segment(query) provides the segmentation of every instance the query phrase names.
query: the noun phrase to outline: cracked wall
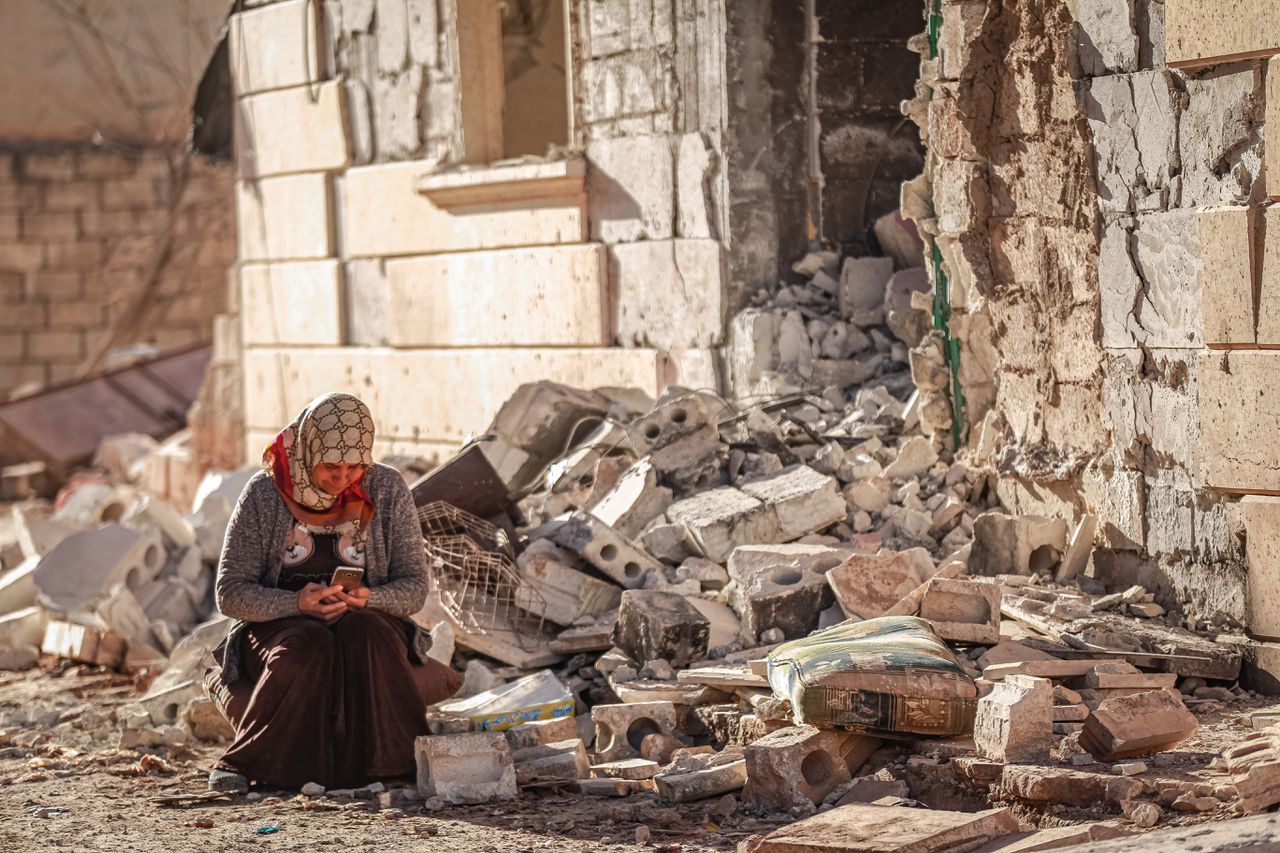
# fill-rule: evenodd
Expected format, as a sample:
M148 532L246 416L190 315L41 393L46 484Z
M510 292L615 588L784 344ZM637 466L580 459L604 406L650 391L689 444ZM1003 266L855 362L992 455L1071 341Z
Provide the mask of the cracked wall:
M954 306L952 332L963 342L960 377L966 395L968 440L998 464L1004 501L1014 511L1100 519L1093 571L1113 584L1142 583L1193 618L1248 619L1240 505L1202 477L1203 454L1214 450L1201 437L1198 361L1205 346L1204 281L1215 269L1200 242L1204 210L1247 205L1261 196L1264 83L1259 62L1226 62L1195 69L1171 69L1165 61L1164 3L1153 0L1007 3L996 0L945 1L938 59L926 59L919 97L911 109L928 138L927 177L904 191L904 206L913 209L941 252Z

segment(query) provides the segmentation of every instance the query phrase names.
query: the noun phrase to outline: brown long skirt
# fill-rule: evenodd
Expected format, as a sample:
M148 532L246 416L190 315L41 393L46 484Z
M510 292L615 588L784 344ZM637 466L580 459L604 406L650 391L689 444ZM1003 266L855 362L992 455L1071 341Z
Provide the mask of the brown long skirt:
M237 736L216 765L272 787L297 788L310 781L331 788L359 787L370 782L414 773L414 739L428 733L425 715L427 705L452 695L461 681L456 672L433 661L418 666L409 659L406 627L400 619L375 609L352 610L331 625L303 615L250 625L240 642L245 679L229 687L225 709Z

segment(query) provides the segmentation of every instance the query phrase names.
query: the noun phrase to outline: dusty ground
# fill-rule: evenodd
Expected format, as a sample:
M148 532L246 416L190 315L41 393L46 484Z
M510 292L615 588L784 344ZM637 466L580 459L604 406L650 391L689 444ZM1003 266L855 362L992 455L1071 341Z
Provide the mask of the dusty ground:
M713 816L716 800L672 808L645 794L624 800L591 798L551 791L527 791L519 803L426 811L421 803L379 812L376 803L309 802L294 792L262 791L232 801L168 809L147 801L152 796L203 792L206 773L219 749L213 745L156 749L152 755L116 748L109 708L136 695L136 687L128 678L71 668L59 674L38 671L0 676L0 720L15 712L40 713L46 718L35 725L0 727L0 851L70 850L164 853L248 848L303 850L350 847L468 853L521 853L525 851L728 851L749 835L769 831L780 822L755 820L738 812L723 820ZM1220 783L1227 777L1206 765L1225 748L1249 732L1248 714L1278 704L1261 698L1203 712L1200 735L1152 762L1147 781L1174 780ZM934 807L968 809L986 808L984 796L956 786L928 757L937 746L926 742L879 751L875 763L894 763L912 787L912 796ZM1051 809L1044 813L1020 805L1017 810L1026 822L1044 826L1119 817L1102 811ZM1226 804L1210 814L1165 811L1161 827L1233 816ZM634 844L638 826L647 827L652 840L645 848ZM30 744L32 732L44 732L39 742ZM272 825L279 829L266 835L256 831ZM1101 764L1078 769L1106 771Z

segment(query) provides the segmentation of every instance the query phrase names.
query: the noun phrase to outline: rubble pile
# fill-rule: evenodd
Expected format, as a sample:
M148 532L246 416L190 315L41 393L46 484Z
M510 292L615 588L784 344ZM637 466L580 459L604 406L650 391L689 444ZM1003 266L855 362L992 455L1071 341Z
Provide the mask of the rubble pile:
M1203 717L1249 697L1237 684L1243 660L1240 638L1197 632L1140 586L1110 591L1089 572L1096 522L1009 515L999 506L993 473L952 452L938 412L921 412L918 387L928 366L914 360L929 330L917 273L885 258L849 259L817 252L795 266L805 281L786 285L735 320L765 352L749 371L750 395L732 402L710 392L671 386L656 401L632 389L577 389L549 382L524 385L504 404L484 437L438 468L398 459L417 504L434 588L417 621L433 633L433 656L464 671L463 690L428 715L432 735L419 739L417 787L383 793L399 807L419 800L429 810L515 798L542 788L710 804L717 825L747 814L791 825L745 840L742 850L939 849L1012 835L1050 814L1076 822L1039 832L1028 846L1093 841L1152 826L1172 814L1261 809L1280 801L1271 734L1242 745L1210 764L1178 747L1197 736ZM226 620L212 619L212 571L232 507L250 471L208 477L187 515L131 484L119 465L115 474L77 479L52 504L17 505L0 581L0 664L14 669L56 659L159 674L143 695L118 704L109 717L81 709L37 709L0 719L1 727L110 723L122 748L144 750L232 734L202 682ZM338 797L312 784L308 798Z

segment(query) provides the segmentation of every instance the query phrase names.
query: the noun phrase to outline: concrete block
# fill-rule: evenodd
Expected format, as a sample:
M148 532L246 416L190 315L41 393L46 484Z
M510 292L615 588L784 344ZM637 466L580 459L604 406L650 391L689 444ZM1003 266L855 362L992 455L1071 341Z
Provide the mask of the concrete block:
M332 171L343 169L351 162L346 132L344 88L338 80L244 97L237 105L239 112L236 136L237 162L241 178L248 180L291 173Z
M241 261L275 261L325 258L332 254L333 242L329 176L322 173L310 173L236 182L236 195L238 256Z
M659 762L642 758L636 758L619 761L602 763L591 766L592 775L598 778L607 778L633 780L650 779L660 771L662 766ZM647 739L662 737L661 735L650 735Z
M529 612L562 626L571 626L582 618L616 610L619 604L622 592L618 587L567 566L568 556L546 540L539 540L528 547L517 559L521 581L516 593L516 604Z
M723 795L740 789L746 784L748 777L747 764L741 753L727 749L720 753L688 754L685 750L678 751L676 760L653 779L659 795L674 802L690 802Z
M560 717L546 720L537 720L517 725L503 731L513 751L531 747L551 744L571 740L578 737L577 719L573 717Z
M772 387L771 377L778 368L780 360L777 344L780 332L781 316L773 310L746 309L733 315L730 321L728 345L726 351L727 369L734 397L741 398L763 393L769 393Z
M35 604L38 592L33 573L40 562L39 555L27 558L12 568L0 574L0 614L8 614L28 607Z
M179 580L170 578L155 580L143 586L137 593L137 599L148 619L163 621L184 630L196 621L196 604L186 584Z
M1198 721L1184 705L1179 693L1172 689L1162 689L1105 699L1086 720L1079 743L1099 760L1108 761L1153 754L1167 749L1194 735L1198 730Z
M130 647L141 646L155 647L157 643L150 625L150 618L144 611L138 599L127 586L121 585L113 589L109 595L96 605L96 614L108 630L124 638Z
M636 661L643 662L658 659L668 660L673 667L683 667L706 656L711 622L679 594L650 590L631 589L623 593L614 634L614 643Z
M977 580L933 578L928 581L920 607L919 617L929 620L940 637L950 641L994 646L1000 639L1000 609L1001 591L997 584Z
M118 524L109 524L95 530L75 533L58 543L40 562L32 574L42 596L42 601L57 611L68 612L91 605L121 583L131 590L139 590L158 575L164 565L165 556L158 532L153 531L135 531Z
M587 146L590 229L591 239L613 244L647 240L665 240L674 237L676 190L672 141L667 136L629 136L590 141Z
M1254 252L1262 251L1262 269L1257 310L1257 343L1269 345L1280 344L1280 318L1276 317L1275 306L1280 306L1280 205L1271 205L1262 209L1263 229L1266 239L1261 247L1254 245ZM1258 239L1255 233L1253 240Z
M268 264L244 264L238 269L243 304L253 308L241 312L245 346L298 345L339 345L343 343L340 269L338 260ZM307 311L298 310L301 305L307 306Z
M64 524L54 520L50 508L42 504L15 504L10 512L17 542L24 558L44 556L60 541L76 531L75 527L69 524Z
M640 757L640 747L646 736L655 733L672 734L676 726L676 707L668 701L609 705L598 705L592 708L591 716L596 726L596 756L599 762L609 762Z
M549 781L574 781L587 778L590 774L590 766L585 746L581 739L575 737L563 741L517 749L511 754L516 767L517 781L519 785Z
M1280 446L1258 438L1267 435L1280 412L1280 395L1274 381L1280 366L1280 353L1268 351L1205 352L1198 358L1196 368L1200 430L1200 475L1205 485L1232 491L1280 492Z
M423 799L438 797L456 805L485 803L494 800L514 799L518 796L517 779L511 750L504 735L500 731L420 737L415 740L415 753L417 764L417 788Z
M1021 825L1011 809L990 809L974 813L942 810L892 808L872 804L848 804L784 826L765 836L755 853L837 853L841 851L865 850L880 853L933 853L949 849L977 849L993 840L1018 831Z
M290 0L235 14L228 23L228 47L233 89L238 96L299 85L320 79L318 56L320 42L317 31L316 6L306 0Z
M614 320L616 341L625 346L650 346L665 349L717 346L724 341L726 264L722 244L713 240L668 239L616 244L609 247L609 278L615 295Z
M741 619L740 638L749 645L755 644L763 630L774 629L781 631L785 639L794 639L806 636L819 626L821 612L831 605L831 592L824 574L781 563L754 572L739 582L729 600Z
M1241 500L1244 519L1249 611L1249 629L1254 636L1280 638L1280 497L1248 495ZM4 580L0 580L0 597L2 593Z
M894 270L893 258L873 257L858 258L847 258L841 271L838 303L841 316L848 320L866 320L883 311L886 289Z
M680 135L676 145L676 235L685 238L716 240L721 232L718 196L715 186L718 158L715 148L702 133Z
M108 631L103 631L83 625L52 619L47 624L40 648L43 653L93 665L117 668L123 660L126 644L124 639Z
M11 647L27 645L40 646L48 621L47 610L38 606L28 607L0 614L0 647Z
M742 545L775 541L781 536L777 516L761 501L734 487L726 486L705 491L675 503L667 509L667 517L672 521L683 525L704 556L714 562L724 562L735 547Z
M388 283L387 340L392 346L468 346L491 345L603 346L610 342L606 248L596 244L515 249L390 260L384 265Z
M1269 0L1233 0L1225 3L1207 4L1193 0L1165 0L1165 45L1166 61L1173 67L1191 67L1248 58L1268 56L1280 52L1280 23L1275 20Z
M882 615L933 575L936 570L931 556L924 548L914 548L902 552L884 551L876 555L854 554L839 566L827 572L827 579L841 608L849 618L868 619Z
M662 572L661 565L634 543L588 512L576 512L557 533L556 542L576 553L619 584L629 589L642 585L646 571Z
M672 502L672 492L668 487L658 485L656 472L650 459L644 457L624 472L615 485L597 502L589 507L591 514L628 538L637 539L653 519L662 517Z
M1266 196L1274 200L1280 198L1280 58L1272 57L1267 61L1266 76L1265 107L1265 139L1264 150L1265 158L1264 173L1266 177Z
M1280 737L1273 728L1247 735L1239 744L1226 750L1223 754L1231 780L1238 794L1240 810L1247 814L1265 811L1280 801Z
M806 725L780 729L766 735L747 746L745 751L748 779L741 798L749 808L764 813L788 812L798 801L806 800L818 806L836 788L850 781L849 769L841 758L841 735L834 731L825 731Z
M1132 73L1138 70L1138 56L1139 42L1133 4L1111 0L1075 0L1075 17L1078 23L1079 54L1082 72L1089 76Z
M1086 115L1094 134L1101 203L1104 209L1115 213L1166 207L1171 190L1168 164L1177 160L1177 142L1178 94L1171 75L1165 71L1145 71L1134 74L1099 77L1090 80L1084 98Z
M510 202L447 211L438 207L418 189L419 179L437 169L435 161L410 161L349 169L337 183L338 201L347 253L352 258L431 254L453 251L471 251L511 247L586 242L585 196L573 193L543 199L535 206L512 195Z
M763 477L738 481L738 486L742 492L762 502L773 514L777 520L780 540L786 542L815 532L844 519L848 511L835 478L818 472L804 465L793 465Z
M1005 762L1034 762L1046 760L1055 741L1052 726L1053 689L1048 679L1024 675L1013 675L996 684L990 693L979 699L974 725L974 743L980 754L987 759Z
M1011 516L990 512L978 516L974 523L974 540L968 568L972 574L992 577L1002 574L1027 575L1047 572L1057 564L1066 548L1067 526L1065 521L1034 516Z

